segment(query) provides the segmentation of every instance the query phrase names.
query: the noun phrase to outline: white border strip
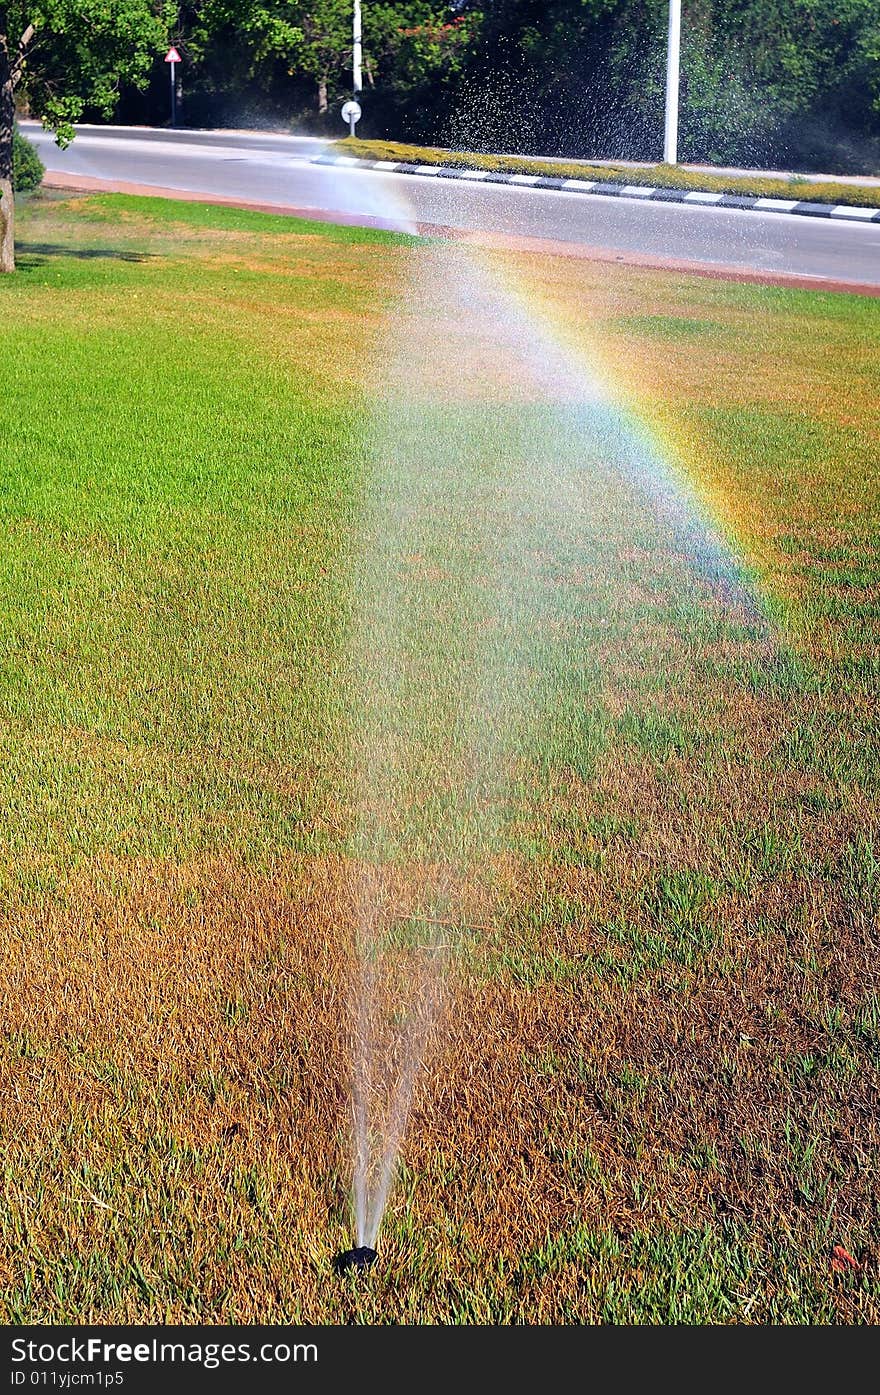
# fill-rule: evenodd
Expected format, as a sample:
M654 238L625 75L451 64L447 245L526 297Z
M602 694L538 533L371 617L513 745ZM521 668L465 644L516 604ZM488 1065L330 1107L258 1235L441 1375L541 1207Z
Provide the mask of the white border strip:
M831 217L850 218L865 221L872 221L879 210L863 206L862 207L838 205L831 208Z
M788 212L797 206L798 200L786 200L767 197L759 197L755 204L755 208L771 211Z

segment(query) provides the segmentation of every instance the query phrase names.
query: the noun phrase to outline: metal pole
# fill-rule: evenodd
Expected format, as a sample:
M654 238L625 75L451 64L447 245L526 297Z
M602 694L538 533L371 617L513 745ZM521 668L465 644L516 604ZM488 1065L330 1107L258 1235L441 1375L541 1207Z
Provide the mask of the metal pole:
M353 15L353 90L356 99L362 90L362 37L361 0L354 0Z
M172 128L176 127L176 63L170 62L171 86L171 122Z
M664 142L664 163L676 165L678 158L678 124L680 56L681 0L669 0L669 15Z

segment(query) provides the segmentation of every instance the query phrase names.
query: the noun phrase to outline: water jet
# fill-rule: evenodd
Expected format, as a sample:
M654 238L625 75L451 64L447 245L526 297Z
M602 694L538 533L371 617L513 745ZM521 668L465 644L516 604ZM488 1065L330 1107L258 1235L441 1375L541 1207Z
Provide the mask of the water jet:
M447 243L419 254L419 279L411 283L383 350L383 387L371 411L354 542L345 713L355 820L351 844L353 945L351 991L353 1210L355 1247L333 1261L337 1272L371 1267L423 1065L439 1030L448 970L459 942L466 958L476 923L492 945L498 868L525 851L520 840L526 806L542 819L560 770L590 782L606 725L605 685L617 683L616 649L628 654L662 614L702 641L709 623L724 632L730 616L759 639L767 632L760 605L695 486L611 378L597 347L569 346L562 330L488 259Z

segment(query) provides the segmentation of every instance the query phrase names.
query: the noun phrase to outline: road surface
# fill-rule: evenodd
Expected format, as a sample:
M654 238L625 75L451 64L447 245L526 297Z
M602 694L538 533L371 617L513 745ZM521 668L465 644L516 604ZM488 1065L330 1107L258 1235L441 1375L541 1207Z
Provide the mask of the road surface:
M506 186L427 179L423 177L317 165L312 162L325 144L320 140L267 133L162 131L132 128L82 127L69 150L61 152L50 136L33 123L22 123L25 134L36 143L50 172L141 185L357 218L390 220L402 227L429 224L470 232L546 239L619 253L775 275L792 275L880 286L880 224L857 225L775 214L661 203Z

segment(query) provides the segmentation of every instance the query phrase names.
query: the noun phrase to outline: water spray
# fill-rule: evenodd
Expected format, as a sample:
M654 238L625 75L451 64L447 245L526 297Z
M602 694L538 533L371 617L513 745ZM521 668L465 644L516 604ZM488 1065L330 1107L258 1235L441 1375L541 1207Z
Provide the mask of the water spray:
M510 820L517 818L517 759L533 764L541 800L553 791L543 765L579 771L591 761L594 721L582 696L600 688L610 640L632 645L640 638L641 607L657 596L701 617L709 605L721 625L729 615L763 635L765 618L701 498L660 442L615 390L598 354L581 361L562 335L494 265L457 246L444 245L419 252L419 280L411 284L384 352L384 393L373 409L355 545L354 609L349 636L351 762L354 806L353 1121L353 1247L333 1257L336 1274L369 1272L423 1065L441 1012L447 966L467 922L467 895L494 895L484 872L510 845Z

